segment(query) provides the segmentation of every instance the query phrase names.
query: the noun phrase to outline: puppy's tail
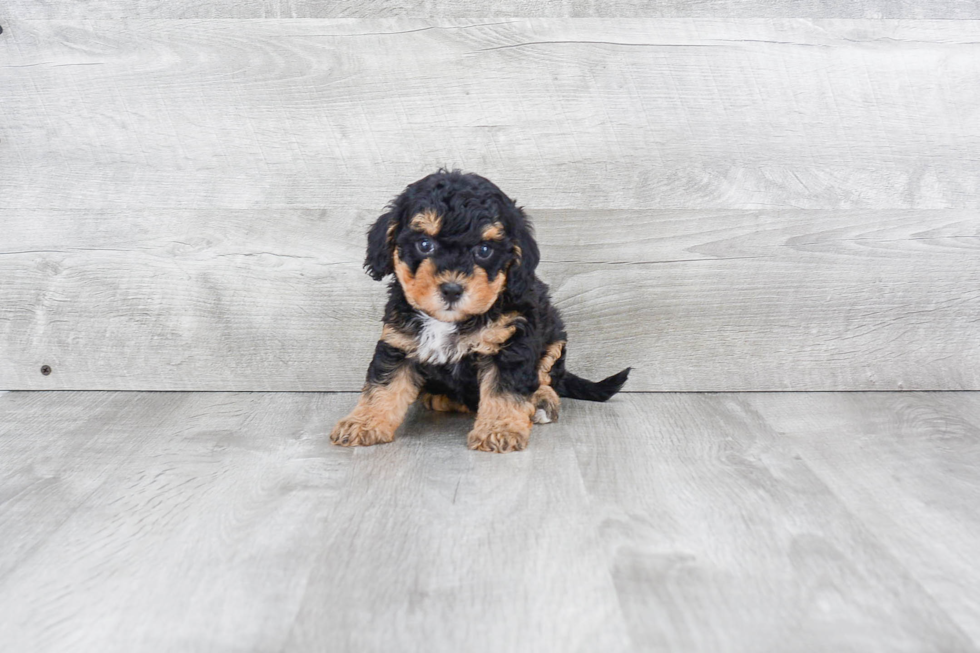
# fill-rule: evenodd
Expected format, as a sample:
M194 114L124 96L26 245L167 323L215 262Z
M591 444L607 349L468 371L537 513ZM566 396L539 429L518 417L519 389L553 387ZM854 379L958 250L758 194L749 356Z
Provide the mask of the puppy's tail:
M566 371L562 377L556 380L555 390L559 396L592 401L602 402L607 400L618 392L626 382L631 368L628 367L620 372L597 382L589 381Z

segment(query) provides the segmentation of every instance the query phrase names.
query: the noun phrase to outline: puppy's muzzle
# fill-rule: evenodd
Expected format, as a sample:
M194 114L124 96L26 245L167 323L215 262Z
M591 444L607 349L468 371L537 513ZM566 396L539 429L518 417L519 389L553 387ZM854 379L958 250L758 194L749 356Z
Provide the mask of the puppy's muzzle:
M458 301L463 294L465 289L462 285L454 282L440 283L439 290L441 295L447 305L451 305Z

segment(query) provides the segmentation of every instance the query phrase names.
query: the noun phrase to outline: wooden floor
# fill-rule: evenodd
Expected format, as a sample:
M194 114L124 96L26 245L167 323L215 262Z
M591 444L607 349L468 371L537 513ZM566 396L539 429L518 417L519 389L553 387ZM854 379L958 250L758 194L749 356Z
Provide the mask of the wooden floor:
M631 394L601 405L567 401L559 423L537 427L527 452L507 455L475 454L464 447L468 418L414 412L394 444L356 450L331 447L324 434L354 404L354 394L225 393L9 393L0 395L0 651L448 651L977 651L980 630L980 393Z

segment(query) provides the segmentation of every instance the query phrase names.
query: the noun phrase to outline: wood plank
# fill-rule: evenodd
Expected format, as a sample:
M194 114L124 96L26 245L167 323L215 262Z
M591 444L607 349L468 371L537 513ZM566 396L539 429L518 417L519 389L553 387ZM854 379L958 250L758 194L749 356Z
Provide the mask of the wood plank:
M663 0L653 3L636 0L610 0L600 3L589 0L481 0L416 0L393 3L374 0L355 2L324 2L320 0L213 0L207 3L183 2L160 2L156 0L103 0L81 3L64 0L8 0L1 15L15 16L22 19L79 19L151 18L164 19L218 18L260 19L302 18L374 18L406 16L429 19L507 17L660 17L801 18L980 19L980 7L969 0L934 0L915 2L887 0L863 0L859 3L836 0L787 0L780 2L765 0Z
M464 439L472 418L413 411L394 444L355 450L333 447L325 438L330 425L355 403L353 393L12 393L0 395L0 613L0 649L38 652L238 650L345 651L758 651L976 651L976 573L966 566L980 543L975 506L979 395L966 393L810 395L665 394L621 396L606 404L567 401L558 423L536 428L527 452L500 456L467 451ZM877 502L855 502L856 492Z
M41 393L26 397L19 393L0 398L10 417L0 435L0 465L30 437L38 457L52 459L50 483L62 483L67 476L91 477L86 461L99 443L107 477L59 527L33 546L30 557L13 559L5 546L2 556L7 573L0 579L0 644L4 650L56 651L277 650L340 650L513 651L626 650L628 644L609 575L599 559L573 452L559 440L544 436L534 452L523 456L492 456L465 449L469 420L415 415L397 444L360 451L335 447L325 438L330 426L354 404L355 395L277 394L112 394L105 409L87 394ZM92 440L80 462L69 448L77 436L61 431L67 414L90 418L85 427L70 426ZM31 514L58 505L59 497L29 489L19 495L38 495ZM115 447L126 436L140 440L139 456ZM46 422L47 408L54 409L59 417Z
M3 454L0 458L0 539L4 544L0 562L0 579L9 576L54 533L101 487L116 466L139 455L146 449L148 442L138 434L120 432L105 428L106 422L116 420L138 422L145 417L129 398L117 394L103 393L76 395L66 401L47 393L5 393L0 399L4 417L0 430ZM160 395L154 405L154 417L162 421L180 405L177 395Z
M348 396L288 395L46 393L30 395L12 393L1 398L5 419L0 429L3 532L0 649L30 651L278 650L288 632L321 540L332 526L328 514L344 484L351 451L332 446L323 436L352 398ZM64 504L65 496L74 498L69 511ZM27 486L17 478L34 477Z
M328 208L381 206L396 190L442 164L485 173L527 205L543 208L741 208L977 208L980 204L980 135L975 126L980 97L980 22L685 18L459 20L436 24L416 19L340 20L27 20L8 18L0 42L4 101L0 108L0 205L12 208Z
M472 418L419 412L403 427L403 435L394 446L358 452L352 462L348 497L335 521L345 525L320 543L320 561L310 579L286 649L318 652L328 640L337 651L618 651L631 650L629 638L593 524L575 456L561 430L536 427L527 456L493 456L465 450L465 435L472 426Z
M975 393L959 394L891 394L799 395L790 396L754 395L745 398L745 404L762 416L797 455L823 479L844 504L912 575L974 641L980 643L980 571L976 566L980 526L980 396Z
M593 378L634 366L628 390L728 391L732 390L980 389L980 341L975 337L980 298L980 225L972 211L560 211L531 209L544 259L539 273L548 284L570 330L570 369ZM0 318L0 387L18 389L261 390L359 390L377 337L386 292L361 271L365 231L376 211L314 210L245 211L213 210L54 211L1 209L0 276L7 280ZM54 368L50 377L39 373L44 363Z
M562 419L576 424L563 433L576 446L631 637L644 650L737 651L873 651L976 650L976 645L888 550L888 533L871 531L844 506L804 459L783 455L779 435L766 425L766 411L746 417L740 394L626 395L603 407L571 402ZM977 538L957 541L945 554L949 558L976 550ZM792 406L796 392L770 396L773 406ZM834 447L844 434L827 430L826 446ZM876 418L888 421L889 415L876 412ZM854 475L854 467L840 471Z

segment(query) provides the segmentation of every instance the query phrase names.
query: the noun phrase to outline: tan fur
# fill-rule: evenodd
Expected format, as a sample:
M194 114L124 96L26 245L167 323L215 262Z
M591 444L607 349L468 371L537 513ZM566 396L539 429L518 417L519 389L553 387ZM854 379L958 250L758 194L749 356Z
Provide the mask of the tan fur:
M535 422L540 423L545 420L538 419L538 410L543 410L546 421L554 421L558 419L560 406L560 398L551 386L552 382L550 372L556 361L560 358L565 342L561 341L556 341L548 345L538 365L538 371L539 387L532 396L531 401L535 408Z
M466 296L460 305L459 310L468 316L483 314L495 303L506 282L506 274L502 271L498 272L494 280L490 282L486 270L477 266L467 286Z
M498 241L503 239L505 233L503 224L499 222L496 222L485 227L482 233L482 240L491 240Z
M416 352L418 345L417 339L413 336L402 333L386 323L383 327L381 340L394 347L407 353L412 354Z
M542 423L546 421L552 422L558 420L560 405L560 398L552 387L547 385L540 385L531 398L531 403L535 409L535 416L534 421L537 423ZM538 419L538 410L543 410L546 420Z
M499 317L477 331L460 336L456 343L455 352L451 359L458 360L471 353L489 356L498 353L506 341L512 336L516 329L514 322L524 319L518 312L510 312ZM419 344L417 336L407 334L388 324L384 324L380 340L406 353L409 358L416 358Z
M422 261L413 275L409 267L401 260L396 249L393 260L396 276L404 291L408 302L415 308L435 316L439 312L443 310L444 306L438 292L438 283L435 276L435 266L432 260L428 258Z
M461 272L452 270L445 270L438 273L435 277L437 284L440 285L444 283L459 283L465 287L471 279Z
M430 210L415 215L410 222L410 228L414 230L420 232L433 236L438 235L441 229L441 216Z
M454 401L445 395L434 395L427 393L421 393L419 398L421 402L427 409L439 412L449 412L470 413L469 407Z
M331 433L330 438L333 443L344 446L367 446L394 441L395 432L403 420L408 408L418 395L420 380L408 367L402 367L395 372L390 382L384 385L367 385L361 394L358 404L349 415L339 421Z
M555 362L560 358L566 341L555 341L547 346L545 352L540 361L538 367L538 376L540 385L551 385L551 381L550 372Z
M474 352L483 355L494 355L500 351L501 347L514 333L517 328L512 324L519 319L523 319L518 312L511 312L501 316L478 331L461 337L458 346L466 353Z
M431 259L427 258L421 262L414 274L406 263L401 260L396 249L393 255L395 273L409 303L415 308L423 311L437 319L448 322L460 321L468 317L485 313L496 301L506 282L505 272L500 271L491 283L484 268L476 267L472 276L468 277L456 271L447 271L436 273L435 266ZM464 295L452 310L448 310L439 292L439 285L447 282L460 283L464 288Z
M470 449L499 453L523 450L527 445L532 425L531 417L534 412L534 406L523 397L498 392L496 388L497 371L492 365L488 365L481 373L480 384L480 402L474 427L468 435L467 442Z

